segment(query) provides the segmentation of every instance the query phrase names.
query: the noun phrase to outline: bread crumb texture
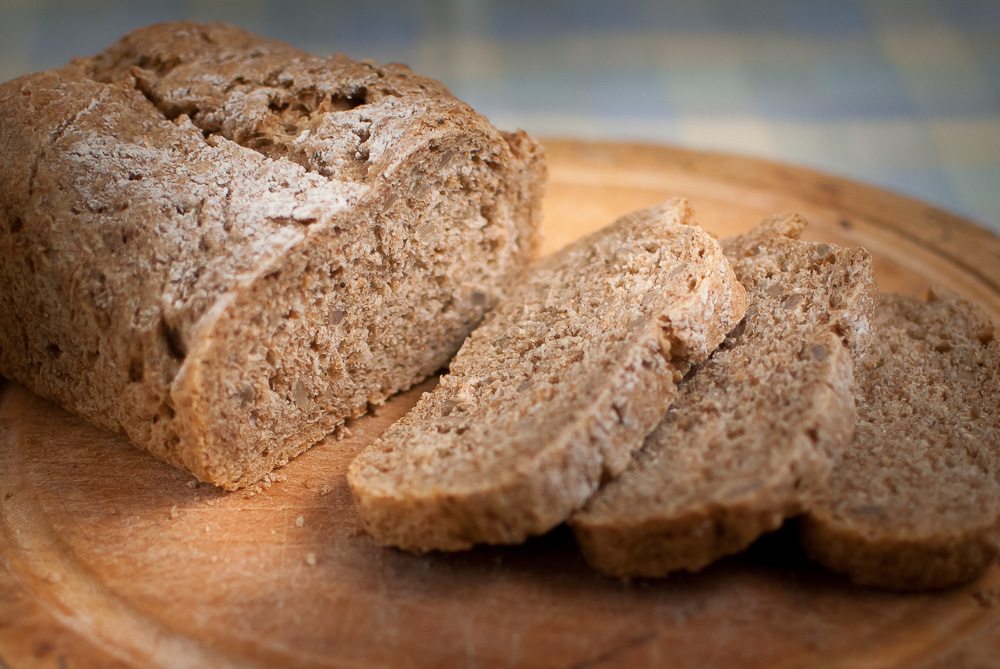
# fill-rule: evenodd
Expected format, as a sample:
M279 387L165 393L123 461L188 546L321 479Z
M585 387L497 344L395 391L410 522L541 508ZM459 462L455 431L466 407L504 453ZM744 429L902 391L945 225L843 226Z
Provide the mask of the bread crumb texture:
M676 384L694 363L704 359L743 316L746 298L718 244L695 224L685 202L675 201L638 211L542 260L519 282L466 341L435 390L423 396L416 406L359 456L350 468L349 479L365 529L379 542L416 551L465 549L476 543L514 543L552 528L587 500L604 476L618 475L676 395Z
M501 133L439 83L413 74L404 66L355 62L342 55L320 58L227 25L179 22L133 31L101 54L0 85L0 312L19 316L0 320L0 372L173 464L186 468L202 480L229 488L246 486L316 442L345 421L441 368L533 255L545 167L540 147L523 133Z
M749 304L745 318L711 357L692 371L666 415L619 478L605 484L584 509L573 516L570 522L587 559L596 569L618 576L662 576L678 569L697 570L726 554L740 550L802 508L802 492L822 480L829 470L831 454L845 445L854 425L851 353L869 345L875 290L870 258L864 250L798 240L806 222L795 215L772 218L749 233L723 242L723 247L747 293Z
M822 563L863 584L900 589L923 589L949 586L975 578L997 559L1000 517L1000 349L991 321L980 309L949 291L935 288L925 299L900 295L883 295L875 318L876 337L859 370L857 393L859 420L852 444L840 454L830 479L803 523L803 538L807 551Z

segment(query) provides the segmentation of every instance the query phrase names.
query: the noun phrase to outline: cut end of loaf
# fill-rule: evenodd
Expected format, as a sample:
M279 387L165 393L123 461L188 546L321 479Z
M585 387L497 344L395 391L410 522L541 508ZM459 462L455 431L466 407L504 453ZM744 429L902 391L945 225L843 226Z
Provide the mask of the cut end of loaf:
M205 452L215 483L221 472L240 477L234 482L223 478L223 484L244 485L323 437L338 424L444 367L459 343L498 298L503 281L512 278L525 263L533 246L532 188L516 189L517 181L534 177L508 156L496 155L507 167L494 170L473 158L496 150L484 138L465 137L466 147L444 145L452 154L448 168L428 174L422 160L434 161L435 152L420 158L409 174L396 172L387 187L389 192L410 193L422 188L435 194L425 204L398 197L388 208L382 192L316 230L238 294L217 320L187 378L183 374L173 388L176 396L196 395L191 407L203 414L202 423L208 427ZM196 380L196 387L185 386L186 379Z

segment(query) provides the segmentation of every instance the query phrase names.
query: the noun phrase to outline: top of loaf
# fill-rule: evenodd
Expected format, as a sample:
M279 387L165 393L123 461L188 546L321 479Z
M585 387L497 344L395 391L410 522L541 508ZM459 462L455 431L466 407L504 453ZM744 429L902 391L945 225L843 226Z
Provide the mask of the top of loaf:
M151 295L134 299L135 313L128 313L137 331L161 328L175 358L181 361L210 307L224 302L225 291L267 275L287 250L325 229L350 238L352 225L366 224L351 214L362 204L381 211L401 189L392 180L437 171L449 160L449 145L458 142L488 165L519 164L533 148L516 136L504 137L469 106L453 98L442 85L412 74L405 66L357 63L341 55L320 58L228 25L177 22L137 29L97 56L74 60L64 68L30 75L0 85L0 205L20 230L18 244L31 244L36 226L58 228L38 239L60 239L58 227L71 225L74 248L47 248L53 272L72 271L73 263L58 263L59 256L99 247L127 260L114 268L92 267L87 277L67 277L65 283L98 293L143 285Z
M219 135L274 159L283 158L326 177L349 181L367 181L390 167L406 137L446 125L489 125L464 103L454 98L440 82L413 74L405 65L383 65L355 61L342 54L319 58L284 43L257 36L225 23L176 22L156 25L134 31L97 56L74 61L70 67L99 82L134 80L136 88L169 120L185 115L207 135Z

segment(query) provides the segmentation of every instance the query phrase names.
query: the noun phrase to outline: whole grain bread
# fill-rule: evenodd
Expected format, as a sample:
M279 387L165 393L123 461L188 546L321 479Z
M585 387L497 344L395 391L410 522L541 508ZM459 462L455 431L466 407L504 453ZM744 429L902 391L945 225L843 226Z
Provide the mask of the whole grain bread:
M691 365L706 357L745 313L745 296L718 244L694 223L685 202L676 201L634 213L554 254L533 268L465 342L438 386L353 462L348 477L364 528L379 543L416 551L465 549L477 543L515 543L556 526L591 496L603 476L617 476L676 395L676 384Z
M831 477L802 521L802 539L807 552L820 562L862 584L898 589L923 589L950 586L975 578L997 559L1000 524L1000 347L989 318L978 308L949 291L937 289L924 300L912 296L882 295L875 320L876 337L858 370L857 398L859 418L853 442L838 457Z
M747 234L722 243L740 282L746 287L749 305L745 319L708 360L696 368L681 385L679 396L619 479L608 482L570 522L586 558L596 568L610 575L656 577L677 570L697 570L724 555L736 552L802 509L804 494L828 473L831 454L846 443L854 426L852 354L868 346L875 291L870 259L866 251L797 240L806 223L797 216L772 218Z
M138 30L97 56L0 85L0 372L205 481L229 488L247 485L317 441L343 422L441 368L534 252L544 161L538 145L524 134L502 134L438 83L412 74L405 66L359 63L339 55L323 59L222 24L171 23Z

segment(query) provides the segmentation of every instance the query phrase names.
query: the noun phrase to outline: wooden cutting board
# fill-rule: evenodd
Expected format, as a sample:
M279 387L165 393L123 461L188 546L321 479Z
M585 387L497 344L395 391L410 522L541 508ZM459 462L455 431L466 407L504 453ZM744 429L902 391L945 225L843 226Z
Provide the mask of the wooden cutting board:
M565 528L523 546L419 557L377 548L360 532L343 474L350 459L433 385L431 381L390 401L378 414L354 421L349 438L321 444L280 471L269 488L227 494L202 484L9 383L0 388L0 643L0 667L195 667L265 666L560 667L822 667L996 666L1000 659L1000 566L971 586L935 594L901 595L858 588L804 561L790 528L762 540L745 555L724 560L698 574L628 584L601 577L586 568ZM678 193L689 197L703 225L720 236L739 233L773 212L797 210L812 223L808 237L866 246L875 257L878 279L883 289L921 292L931 281L951 287L984 306L1000 324L1000 240L960 218L913 200L815 172L744 158L656 147L549 141L551 180L544 210L547 252L630 211Z

